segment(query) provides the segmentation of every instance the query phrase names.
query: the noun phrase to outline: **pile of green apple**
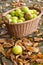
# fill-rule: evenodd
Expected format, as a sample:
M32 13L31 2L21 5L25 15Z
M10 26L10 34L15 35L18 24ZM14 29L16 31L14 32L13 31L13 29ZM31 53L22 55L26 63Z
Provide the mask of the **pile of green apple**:
M38 16L39 12L38 11L34 9L30 9L26 6L22 6L21 10L20 8L16 8L15 12L14 10L10 12L10 13L5 16L9 21L11 23L19 23L23 22L27 20L30 20Z

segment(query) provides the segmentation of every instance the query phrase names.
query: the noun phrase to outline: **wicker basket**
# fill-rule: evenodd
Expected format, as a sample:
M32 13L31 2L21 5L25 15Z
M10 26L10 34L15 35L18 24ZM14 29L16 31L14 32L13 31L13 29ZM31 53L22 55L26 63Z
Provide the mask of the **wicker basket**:
M34 32L34 30L35 32L38 26L39 20L40 22L40 17L42 16L42 12L38 9L36 8L34 8L40 12L40 13L37 17L31 20L26 21L22 23L11 24L11 23L6 22L5 18L4 21L8 30L9 33L11 37L13 37L20 38L28 35ZM13 9L11 10L6 13L5 14L5 15L13 10L15 9ZM32 8L33 8L33 7L32 6Z

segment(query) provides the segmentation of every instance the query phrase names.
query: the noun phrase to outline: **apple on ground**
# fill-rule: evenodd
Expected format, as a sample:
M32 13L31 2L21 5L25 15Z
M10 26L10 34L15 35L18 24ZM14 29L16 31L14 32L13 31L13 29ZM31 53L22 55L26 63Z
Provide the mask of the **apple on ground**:
M21 54L22 52L22 47L18 45L16 45L12 48L12 52L15 54Z

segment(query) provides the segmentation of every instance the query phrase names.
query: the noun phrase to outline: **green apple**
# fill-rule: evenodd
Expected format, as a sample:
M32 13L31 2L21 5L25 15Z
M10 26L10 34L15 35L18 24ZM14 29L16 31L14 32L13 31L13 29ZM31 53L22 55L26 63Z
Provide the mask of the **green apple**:
M27 14L31 14L30 15L34 12L31 10L32 11L28 10Z
M12 20L11 23L13 23L13 24L18 22L16 21L18 20Z
M27 6L24 6L20 9L25 13L27 13L29 9Z
M25 19L28 20L32 19L33 15L32 17L32 14L27 14L29 13L25 14Z
M33 10L29 10L32 15L34 12Z
M34 14L33 13L32 18L36 18L37 16L38 15Z
M24 16L25 15L21 12L18 17L20 18Z
M18 15L19 17L19 15L21 12L20 8L17 8L15 12L17 17Z
M32 15L30 9L28 11L24 16L26 20L30 20L32 17Z
M24 21L23 20L20 19L16 22L20 23Z
M10 12L11 16L15 16L15 11L12 11Z
M16 16L11 18L12 21L10 22L15 23L17 23L18 18Z
M10 13L9 15L8 13L5 17L9 20L11 17Z
M29 13L38 15L39 13L37 10L33 9L34 10L29 10L28 14Z
M23 21L25 21L25 18L23 17L19 18Z
M20 8L17 8L15 14L16 12L16 16L20 17L19 18L24 16L24 15Z
M18 20L18 17L14 16L14 17L11 18L17 20Z
M33 13L38 15L40 13L36 10L33 10Z
M15 54L21 54L22 52L22 47L18 45L17 45L12 48L12 52Z
M21 9L20 8L16 8L17 13L18 12L21 12Z

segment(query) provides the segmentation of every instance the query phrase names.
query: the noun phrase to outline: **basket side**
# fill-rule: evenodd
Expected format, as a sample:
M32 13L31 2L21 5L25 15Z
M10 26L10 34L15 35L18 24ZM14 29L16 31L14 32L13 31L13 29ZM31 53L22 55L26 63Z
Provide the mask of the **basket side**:
M22 38L20 37L26 36L34 32L34 30L35 32L38 26L39 20L40 22L40 17L39 17L34 20L30 22L28 22L24 24L13 25L9 25L7 22L6 24L8 31L11 37Z

